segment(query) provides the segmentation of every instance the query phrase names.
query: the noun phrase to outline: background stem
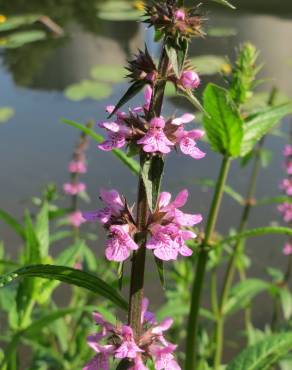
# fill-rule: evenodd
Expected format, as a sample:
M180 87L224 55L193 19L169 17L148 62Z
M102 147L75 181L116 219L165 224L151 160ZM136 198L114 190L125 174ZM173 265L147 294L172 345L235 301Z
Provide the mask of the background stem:
M208 257L208 251L207 249L209 245L217 222L218 214L221 204L223 194L224 186L225 185L229 170L231 161L230 157L224 157L222 163L218 179L216 185L211 207L208 218L205 234L205 238L200 248L195 277L192 290L191 301L191 306L188 320L187 331L186 351L185 370L195 370L196 352L196 339L200 304L204 279Z

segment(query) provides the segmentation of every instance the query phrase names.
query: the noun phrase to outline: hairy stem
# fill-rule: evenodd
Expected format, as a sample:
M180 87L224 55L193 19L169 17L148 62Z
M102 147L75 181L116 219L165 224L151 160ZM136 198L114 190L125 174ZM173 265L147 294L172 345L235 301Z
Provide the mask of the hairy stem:
M198 322L199 311L204 280L208 256L208 247L212 238L212 236L216 226L219 210L221 205L224 188L229 170L231 161L229 157L224 157L222 162L220 171L215 190L205 232L205 239L201 246L197 263L196 273L192 289L191 302L191 306L188 320L187 331L186 351L185 370L195 370L196 352L196 341Z
M145 264L146 256L146 247L145 249L146 235L140 245L140 248L134 253L132 261L131 278L130 289L129 308L128 321L133 330L136 340L139 340L141 333L141 309L143 296ZM165 77L167 73L169 61L163 45L159 66L159 79L154 86L147 121L156 116L160 116L161 112L164 93L166 81ZM147 196L143 180L140 173L139 179L137 209L137 225L139 233L145 233L148 211ZM141 169L146 158L145 154L141 154L140 157Z

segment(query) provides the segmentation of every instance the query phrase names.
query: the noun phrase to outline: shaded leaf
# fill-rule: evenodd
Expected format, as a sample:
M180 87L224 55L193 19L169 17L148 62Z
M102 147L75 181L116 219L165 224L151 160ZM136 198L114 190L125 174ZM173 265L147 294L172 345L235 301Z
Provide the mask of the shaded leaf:
M181 72L184 65L184 63L186 56L188 48L188 44L187 40L183 39L178 43L174 43L171 39L168 39L165 48L166 51L171 64L173 68L174 72L178 78L180 78Z
M143 161L141 172L142 177L143 181L146 191L149 208L153 211L156 205L158 195L160 190L161 178L163 173L164 165L164 161L162 157L155 155L155 156L147 158Z
M208 115L205 114L204 119L204 127L213 150L232 157L237 157L240 153L240 147L243 135L243 123L237 110L234 106L225 89L213 84L209 84L204 92L204 108Z
M21 224L12 216L8 213L2 209L0 209L0 219L6 223L8 225L23 239L25 238L25 231Z
M28 277L37 277L47 279L58 280L73 285L81 287L101 296L108 299L122 309L127 309L127 303L119 293L104 281L93 274L68 267L51 265L31 265L17 270L9 274L0 277L0 287L8 284L16 279Z
M215 37L225 37L236 36L238 32L236 28L229 27L213 27L208 29L208 36Z
M115 108L111 114L110 113L109 118L111 117L125 104L142 90L142 89L146 84L147 83L143 80L141 81L137 81L130 85L130 86L126 92L118 102L115 106Z
M244 156L251 151L256 143L265 135L286 116L292 112L292 103L288 103L277 106L269 107L260 112L258 112L247 119L244 125L244 133L240 152L241 156Z
M230 296L226 303L224 308L224 312L226 315L231 314L241 309L246 307L254 297L260 293L269 289L270 288L270 284L262 280L258 279L247 279L247 280L240 282L233 287L230 293Z
M236 357L231 362L227 367L226 370L267 370L280 359L288 353L292 348L292 333L282 333L280 334L275 334L267 337L261 341L252 346L246 348Z
M229 1L225 0L212 0L212 1L217 3L228 7L232 9L236 9L236 7L232 5Z
M160 281L162 287L165 288L165 281L164 266L164 262L160 259L154 256L154 258L156 265Z

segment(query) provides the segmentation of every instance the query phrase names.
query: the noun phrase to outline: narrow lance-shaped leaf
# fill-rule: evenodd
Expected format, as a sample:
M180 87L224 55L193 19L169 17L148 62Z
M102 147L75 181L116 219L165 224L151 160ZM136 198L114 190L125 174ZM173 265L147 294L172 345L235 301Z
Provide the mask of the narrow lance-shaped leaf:
M142 89L146 84L147 83L143 80L141 81L137 81L133 83L122 97L115 106L115 109L111 113L109 116L109 118L113 116L118 110L119 109L125 104L142 90Z
M209 84L205 90L204 95L204 110L208 113L204 115L204 126L209 140L213 149L221 154L236 157L240 154L240 148L243 135L243 123L238 111L229 96L226 90L214 84Z
M0 209L0 220L4 221L7 225L9 225L23 240L25 237L25 231L22 225L12 216L8 213L2 209Z
M49 224L48 207L48 203L44 202L38 215L37 215L35 227L35 232L39 243L40 249L40 254L42 258L44 258L48 255L49 247Z
M232 9L236 9L237 8L228 1L226 0L212 0L212 1L228 7Z
M30 277L36 277L61 281L73 285L78 286L100 295L108 299L122 309L127 309L127 303L121 295L113 288L111 286L95 275L87 272L63 266L47 265L31 265L17 270L0 278L0 287L6 285L16 279Z
M172 40L168 40L166 44L165 49L166 51L172 66L175 74L176 74L177 78L179 78L184 65L184 63L188 48L188 44L187 40L183 39L176 43L172 42Z
M136 175L138 175L140 171L140 166L138 162L132 158L128 157L122 150L117 149L113 149L111 152L123 163ZM96 133L92 130L84 125L81 124L70 120L64 119L63 118L62 122L80 130L99 143L103 142L104 140L103 136L100 135Z
M292 228L286 227L276 227L270 226L272 227L267 226L269 227L261 227L248 230L244 231L244 232L236 234L226 238L221 241L220 240L220 244L229 243L238 240L247 238L252 237L270 234L275 234L292 235Z
M227 367L226 370L267 370L280 359L288 353L292 348L292 333L282 333L269 336L252 346L246 348L236 357L231 362Z
M244 133L240 151L240 155L244 156L250 152L253 148L255 144L275 126L286 116L292 113L292 103L287 103L280 105L266 108L266 109L251 116L247 119L244 125Z

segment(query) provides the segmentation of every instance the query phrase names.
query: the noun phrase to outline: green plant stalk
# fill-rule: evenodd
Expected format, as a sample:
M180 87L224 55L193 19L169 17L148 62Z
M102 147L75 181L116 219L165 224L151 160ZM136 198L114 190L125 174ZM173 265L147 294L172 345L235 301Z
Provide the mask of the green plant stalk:
M238 254L243 246L243 242L240 238L235 245L224 278L223 285L216 317L215 338L215 343L214 370L218 370L221 364L223 350L224 332L224 307L227 300L234 276L236 268L236 262ZM255 195L257 182L258 177L261 165L261 152L265 142L265 137L263 137L258 144L256 149L252 171L248 187L245 203L237 233L242 233L246 228L251 210L253 206L253 199ZM268 105L273 105L277 92L276 88L272 88L268 102ZM250 312L245 311L245 321L247 329L250 327ZM245 278L245 272L244 269L241 273L241 277Z
M186 351L185 370L195 370L196 354L196 341L198 322L199 311L206 268L208 257L208 247L212 238L212 236L216 226L218 215L222 200L223 193L231 162L231 158L226 156L223 159L212 202L205 232L205 238L201 246L197 263L196 273L193 284L191 296L191 305L188 319L187 330Z
M214 363L214 369L216 370L220 367L223 349L224 325L224 308L231 286L236 268L236 261L237 257L242 245L242 241L240 238L235 245L234 249L229 262L224 279L223 286L220 299L217 313L217 317L215 331L215 342L216 340ZM238 232L239 233L243 232L246 228L251 208L252 208L252 199L255 193L258 174L260 169L260 155L261 149L264 143L264 139L262 139L257 148L252 172L248 188L245 205L243 210Z
M146 257L146 247L145 249L146 235L138 250L133 255L131 273L131 275L129 306L128 321L133 330L136 341L140 338L142 329L141 324L141 312L143 295L145 263ZM160 78L155 85L153 91L149 111L147 118L149 120L156 116L160 116L161 112L166 82L165 77L167 73L169 62L164 45L163 46L159 66L159 72ZM140 174L139 178L137 208L137 222L138 232L145 233L148 211L148 207L146 191L141 174ZM143 163L146 157L145 154L140 154L140 160L141 168L143 167Z

